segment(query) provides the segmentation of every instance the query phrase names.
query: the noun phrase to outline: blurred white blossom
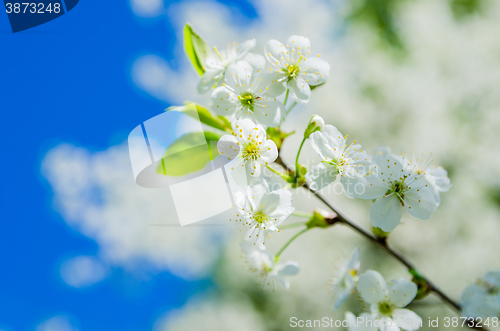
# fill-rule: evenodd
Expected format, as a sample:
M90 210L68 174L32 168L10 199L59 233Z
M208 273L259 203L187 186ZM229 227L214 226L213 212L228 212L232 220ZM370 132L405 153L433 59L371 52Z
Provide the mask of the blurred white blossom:
M338 263L330 284L330 290L334 293L335 297L334 309L338 310L342 305L354 292L358 278L358 273L360 266L360 252L359 248L356 248L350 258L343 258Z
M398 331L402 329L409 331L418 330L422 325L422 319L415 313L407 309L402 309L406 306L414 299L417 293L417 286L413 283L404 279L398 279L391 281L389 285L382 276L376 271L370 270L359 277L357 288L364 301L370 307L369 311L373 320L378 322L385 326L379 329L382 329Z

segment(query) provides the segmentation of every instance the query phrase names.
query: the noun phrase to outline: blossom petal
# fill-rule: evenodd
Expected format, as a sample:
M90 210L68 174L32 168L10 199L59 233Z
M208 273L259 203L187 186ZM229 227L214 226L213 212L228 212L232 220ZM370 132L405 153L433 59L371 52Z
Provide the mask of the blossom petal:
M260 176L262 168L262 165L256 161L252 160L250 160L245 163L246 173L248 178L250 182L252 182Z
M285 65L283 61L284 57L283 56L286 51L286 49L284 45L278 41L276 40L269 40L266 44L264 48L265 55L267 59L270 63L272 67L272 68L279 69L283 67L285 67Z
M342 148L345 144L346 143L346 139L335 126L331 125L326 125L321 131L326 137L328 144L332 147L334 147L338 149Z
M493 286L498 287L500 288L500 272L496 271L492 271L485 274L484 279L487 283Z
M292 201L291 192L283 189L279 189L270 193L267 197L274 200L275 202L276 196L278 200L278 204L274 206L270 204L264 205L264 213L270 217L275 219L275 226L279 225L285 221L293 212L295 209L292 205Z
M256 69L260 69L260 70L264 69L266 61L263 55L251 53L249 52L244 56L243 60L248 62L249 63Z
M237 61L239 62L229 65L225 72L224 79L225 83L233 90L235 94L239 95L244 92L250 87L252 77L253 73L253 68L248 62L244 61Z
M273 141L269 139L264 142L260 148L260 162L269 164L273 162L277 159L278 155L278 150L276 145Z
M363 298L370 303L377 303L385 298L386 292L387 284L385 280L380 273L372 270L369 270L360 276L358 281L357 288Z
M256 44L256 40L254 39L249 39L239 44L237 48L238 56L236 59L237 60L241 60L250 50L254 48Z
M320 190L325 187L334 182L338 174L338 172L335 166L322 162L316 166L309 172L305 176L307 182L311 190L316 191Z
M334 306L334 310L338 310L347 300L351 295L352 293L352 289L351 289L347 288L349 289L344 289L336 292L336 297Z
M263 199L266 194L270 193L269 187L267 183L264 179L260 178L247 187L247 194L248 200L250 204L254 210L260 209L261 204L267 202Z
M426 177L428 176L432 177L432 181L437 190L441 192L445 192L449 190L452 186L446 170L442 167L438 166L425 171L426 175Z
M310 98L311 92L311 90L307 82L303 78L299 77L295 77L295 78L289 81L288 86L290 90L290 94L293 98L296 101L300 103L308 103Z
M197 90L199 94L202 94L210 90L215 86L219 85L223 79L223 69L218 68L215 68L211 69L206 69L205 73L202 76L197 86Z
M243 119L241 120L233 121L232 126L232 128L236 135L238 140L245 143L249 140L249 136L254 134L254 132L259 130L260 129L264 130L263 129L263 128L257 125L252 121L247 119Z
M219 152L222 156L227 157L231 159L236 157L239 154L240 148L235 137L231 135L223 135L219 140L217 144L217 148Z
M308 57L299 64L300 68L299 73L299 77L305 79L307 83L311 86L319 85L325 83L329 76L330 70L330 66L327 61L317 57Z
M353 252L351 256L351 258L347 267L348 270L359 270L360 266L360 250L358 246Z
M386 193L389 188L387 184L383 180L383 179L375 175L369 175L360 178L355 185L357 186L358 183L362 185L362 191L355 190L355 194L357 198L364 199L377 199L382 197Z
M238 99L236 95L225 87L224 86L220 86L213 91L211 96L213 104L212 108L217 114L222 116L231 115L235 112L236 108L240 104Z
M246 186L250 184L251 182L251 178L247 178L247 174L245 164L245 160L241 158L237 158L232 167L230 173L236 183L240 185Z
M398 331L402 330L397 326L397 323L390 318L385 318L381 320L384 322L380 327L380 331Z
M258 123L271 127L275 127L279 125L282 121L285 113L282 109L283 109L283 105L281 102L272 100L263 100L262 105L259 103L255 103L254 108L253 115ZM263 106L265 103L266 107Z
M406 280L402 278L391 281L388 287L388 294L387 292L389 302L395 306L401 308L407 306L415 297L417 293L417 287L415 283Z
M411 331L418 330L422 325L422 318L412 311L405 309L397 309L393 311L393 318L397 325L406 331Z
M286 261L288 262L276 264L275 270L278 271L278 275L282 277L285 276L292 276L297 275L300 271L300 266L297 262L293 261Z
M337 143L332 141L332 138L327 130L332 130L332 128L336 130L336 128L328 124L322 131L317 131L312 133L309 138L312 146L316 153L321 156L323 160L331 161L332 159L336 159L337 155L336 151L340 148Z
M418 188L412 187L412 189L405 192L404 199L405 207L410 215L418 219L424 220L428 220L436 209L437 205L432 189L429 187L424 187Z
M296 35L292 35L287 39L286 44L287 49L292 63L298 60L301 56L307 56L310 49L310 40L305 37Z
M396 194L391 195L379 198L370 208L370 220L373 226L381 229L386 232L390 232L395 229L400 222L402 214L402 206L400 201Z
M262 73L257 75L256 78L255 94L257 94L260 96L266 96L273 99L280 95L284 93L286 89L284 84L282 80L283 78L283 74L275 72L276 73Z

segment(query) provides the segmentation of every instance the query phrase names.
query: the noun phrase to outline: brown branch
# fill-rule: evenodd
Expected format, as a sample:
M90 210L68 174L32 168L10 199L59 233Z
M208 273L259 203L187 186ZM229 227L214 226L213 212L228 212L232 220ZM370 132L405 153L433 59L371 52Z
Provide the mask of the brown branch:
M398 251L392 247L391 247L386 238L378 238L373 235L364 229L340 211L328 201L319 193L310 189L307 184L301 186L312 193L328 207L332 211L336 214L337 222L333 222L333 224L337 223L341 223L351 228L372 242L379 246L408 268L408 269L417 271L416 267L409 261ZM460 304L452 299L442 291L426 277L422 276L423 280L427 283L431 291L440 298L440 299L451 307L460 315L461 311ZM293 171L283 161L279 155L275 162L279 164L289 172ZM477 329L486 330L484 327L471 327Z

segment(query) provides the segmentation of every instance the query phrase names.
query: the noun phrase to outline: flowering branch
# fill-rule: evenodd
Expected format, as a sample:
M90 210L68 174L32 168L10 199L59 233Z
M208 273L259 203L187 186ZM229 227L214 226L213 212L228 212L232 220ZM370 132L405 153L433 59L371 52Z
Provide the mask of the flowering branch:
M374 236L357 224L347 216L342 213L331 203L324 198L319 192L311 190L306 182L302 187L312 193L332 211L336 214L330 223L331 224L341 223L348 226L364 237L381 247L389 254L395 258L408 268L411 272L412 270L416 271L417 269L414 264L408 260L399 252L390 246L386 238L378 238ZM423 279L429 287L429 290L435 293L440 299L451 307L460 314L461 310L460 305L441 290L432 282L426 277L422 276ZM279 164L288 171L292 170L287 166L279 156L275 162ZM297 235L285 245L280 252L280 253ZM472 327L477 329L486 330L484 327ZM302 234L305 230L299 233Z
M334 125L326 125L321 116L315 115L309 121L295 159L295 170L291 169L280 157L280 150L285 139L292 134L281 131L280 126L297 103L307 104L314 89L326 83L330 73L330 65L318 55L312 55L309 38L293 35L284 44L276 40L269 40L264 47L264 56L248 52L257 44L253 38L221 52L214 48L216 55L188 25L185 30L186 52L201 78L197 88L199 93L211 91L212 109L218 117L198 107L199 121L228 134L218 137L217 149L220 155L232 162L230 173L238 188L233 194L235 204L233 220L243 225L245 229L242 247L253 268L263 274L263 285L275 287L279 282L287 289L291 286L287 277L296 275L301 267L294 261L278 262L280 255L295 239L312 228L327 228L337 223L344 224L379 246L407 267L413 277L411 281L402 278L387 282L380 273L370 269L360 276L360 253L359 248L339 265L331 282L331 287L336 297L334 309L338 308L357 290L362 301L370 305L369 312L363 312L358 318L346 311L346 319L366 318L382 323L388 327L400 321L413 323L413 331L422 326L422 318L404 307L432 292L444 302L464 316L472 319L467 326L485 330L481 324L497 326L500 318L500 272L490 272L477 282L468 286L463 293L461 304L451 299L427 278L419 273L414 265L388 243L388 235L400 224L403 210L416 219L428 220L440 205L442 192L448 191L452 186L445 169L432 164L432 159L401 156L393 154L389 147L380 147L369 155L356 140L349 144L347 135L343 135ZM323 188L333 183L338 179L347 197L373 200L369 215L373 234L358 225L318 193ZM309 190L335 213L327 215L320 210L310 214L294 211L290 189L299 187ZM273 256L264 246L268 233L297 227L306 227L297 233ZM300 155L306 139L322 161L310 169L299 164ZM263 169L267 168L288 183L278 190ZM308 221L282 225L292 213ZM278 171L270 166L275 162L285 169ZM287 110L288 96L294 100ZM284 102L277 101L284 94ZM393 330L403 330L397 325Z

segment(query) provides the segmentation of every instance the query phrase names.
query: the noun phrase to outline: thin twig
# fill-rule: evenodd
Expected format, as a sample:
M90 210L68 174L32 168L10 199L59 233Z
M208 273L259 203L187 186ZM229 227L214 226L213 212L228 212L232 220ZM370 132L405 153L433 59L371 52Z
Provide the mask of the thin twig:
M368 232L340 211L328 201L319 193L310 189L306 183L302 187L312 193L337 215L335 217L338 223L342 223L350 227L363 236L379 246L399 261L409 269L417 270L415 266L409 261L398 251L392 247L390 245L385 238L378 238ZM441 290L425 276L422 276L429 286L431 291L435 293L439 298L455 310L460 316L461 310L460 305ZM292 171L284 162L279 156L276 162L282 166L288 171ZM484 327L471 327L476 329L486 330Z

